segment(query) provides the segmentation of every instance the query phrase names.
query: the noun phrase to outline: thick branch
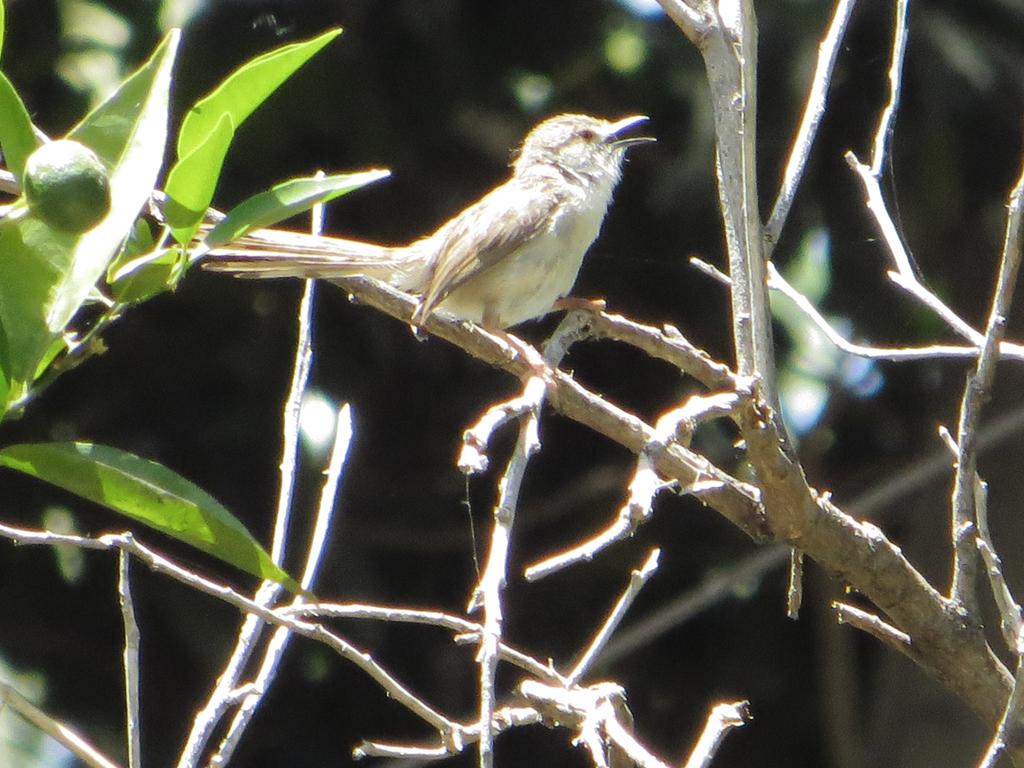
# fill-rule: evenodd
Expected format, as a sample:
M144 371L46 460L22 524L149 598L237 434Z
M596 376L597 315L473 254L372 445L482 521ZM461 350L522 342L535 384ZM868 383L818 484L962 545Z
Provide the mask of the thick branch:
M743 433L758 471L765 513L772 530L814 559L832 573L871 599L889 618L894 626L911 637L915 661L964 699L986 722L997 723L1011 686L1010 674L988 646L981 628L969 622L959 606L936 591L874 524L857 522L833 505L827 496L819 496L807 484L801 468L788 457L771 422L751 412L743 421Z

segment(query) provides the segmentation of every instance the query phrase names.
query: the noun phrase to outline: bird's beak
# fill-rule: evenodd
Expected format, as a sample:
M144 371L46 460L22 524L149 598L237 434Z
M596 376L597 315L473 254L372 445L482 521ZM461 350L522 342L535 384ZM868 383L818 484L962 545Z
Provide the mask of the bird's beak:
M633 115L621 119L609 126L605 132L604 141L617 147L625 148L633 145L656 141L655 137L643 136L622 136L634 127L649 120L646 115Z

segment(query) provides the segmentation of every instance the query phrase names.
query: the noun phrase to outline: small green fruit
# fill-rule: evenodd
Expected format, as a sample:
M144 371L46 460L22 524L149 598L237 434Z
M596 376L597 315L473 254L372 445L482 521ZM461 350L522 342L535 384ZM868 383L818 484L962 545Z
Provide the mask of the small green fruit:
M72 233L82 233L96 226L110 210L111 200L109 177L103 164L89 148L73 140L59 140L43 144L27 158L23 180L24 195L29 208L34 215L54 229Z

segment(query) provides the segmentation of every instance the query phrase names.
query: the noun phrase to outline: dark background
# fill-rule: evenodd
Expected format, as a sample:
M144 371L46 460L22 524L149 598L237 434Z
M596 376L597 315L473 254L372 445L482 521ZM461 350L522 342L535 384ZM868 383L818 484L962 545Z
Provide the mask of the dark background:
M175 126L187 106L251 56L340 24L346 29L240 129L215 202L223 209L290 175L387 166L394 177L342 200L330 211L329 231L399 243L423 234L505 177L509 152L533 123L551 113L648 114L658 143L633 152L606 226L579 279L576 295L605 297L611 309L649 323L671 322L716 357L731 361L726 291L687 265L691 254L722 264L708 97L697 52L665 16L642 16L611 0L208 2L186 27L173 96ZM961 703L904 660L829 620L828 603L843 593L812 565L801 622L785 620L782 568L742 584L699 614L637 645L599 673L626 685L640 738L673 763L688 752L713 700L750 698L756 720L728 739L716 766L965 765L983 753L987 731ZM475 578L468 514L475 521L478 553L488 534L496 473L472 479L468 488L453 464L462 431L489 404L516 391L518 383L437 340L417 341L405 327L324 286L318 296L314 387L355 410L356 436L319 594L327 598L462 610ZM135 309L105 335L110 351L60 380L20 421L3 425L0 441L79 439L110 444L166 464L214 494L267 541L278 484L281 406L290 375L298 284L256 284L197 272L175 291ZM906 238L931 288L973 323L982 325L1002 238L1005 196L1019 169L1024 81L1024 5L1018 0L916 3L893 147L895 190ZM851 148L865 160L884 97L892 10L887 3L861 3L836 67L829 108L803 188L775 258L784 265L814 227L830 235L834 283L823 304L862 340L911 344L951 338L942 326L886 281L887 261L842 153ZM77 725L110 754L119 755L123 719L114 556L90 553L78 580L62 579L52 551L0 544L0 654L16 671L44 677L46 710ZM569 666L650 546L662 546L662 567L630 615L636 621L756 553L752 543L709 509L665 494L651 523L597 560L530 586L514 578L508 589L506 637L538 656ZM834 380L831 404L801 446L811 480L845 506L938 448L936 425L955 425L963 363L880 365L881 389L860 398ZM358 740L429 741L431 735L350 664L299 638L235 761L241 766L346 764ZM239 620L236 611L136 566L134 572L143 642L143 744L148 766L170 766L228 651ZM517 523L513 571L607 524L623 500L632 458L608 441L548 412L541 427L545 449L530 469ZM130 71L160 38L157 3L108 2L129 32L117 45L61 32L60 4L43 0L10 0L3 63L41 129L58 136L85 114L89 96L59 76L75 54L104 49ZM831 6L825 2L759 2L761 210L770 206ZM431 703L459 718L472 719L476 672L470 649L453 650L439 631L362 623L340 628ZM696 388L676 373L616 344L580 346L566 362L582 382L649 420ZM879 523L939 589L948 582L948 471L881 508ZM983 455L981 469L991 482L993 525L1014 583L1021 589L1018 435ZM18 476L0 476L3 520L36 527L54 504L68 508L83 533L123 528L115 515ZM566 732L531 728L499 739L498 764L587 765ZM146 530L145 541L241 586L246 579ZM1009 363L1001 372L989 423L1014 408L1021 376ZM605 53L614 40L638 41L644 55L634 70L616 70ZM320 459L307 452L297 519L309 521ZM709 432L700 444L731 470L737 459L726 433ZM492 465L499 469L513 439L509 429L495 442ZM554 324L549 319L519 329L538 342ZM517 95L530 82L550 92L536 104Z

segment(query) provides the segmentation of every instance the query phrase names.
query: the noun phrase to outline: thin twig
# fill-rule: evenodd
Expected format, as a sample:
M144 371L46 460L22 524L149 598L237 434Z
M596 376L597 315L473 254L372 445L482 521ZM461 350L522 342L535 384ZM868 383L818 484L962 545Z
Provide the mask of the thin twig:
M665 324L659 329L639 323L621 315L606 312L594 313L576 312L566 316L563 325L571 320L579 326L571 338L574 342L586 338L615 340L637 348L653 358L667 362L711 389L737 390L737 377L728 366L711 358L707 352L697 347L684 337L675 325ZM561 337L566 339L568 331L560 327Z
M353 433L350 407L346 403L336 414L335 439L332 450L315 522L300 583L304 590L312 590L325 551L337 499L337 490L350 447ZM287 627L278 627L265 648L262 661L252 683L252 692L243 699L226 733L209 763L212 767L227 765L270 686L276 674L291 634ZM299 595L293 600L292 605L301 605L305 599Z
M474 474L484 472L489 464L486 448L494 432L508 422L529 414L536 406L536 393L526 390L520 394L488 408L473 426L464 431L461 450L456 463L459 470L465 474Z
M881 178L887 155L886 145L893 133L893 128L902 90L902 77L908 34L907 18L909 13L909 0L897 0L896 4L892 51L888 73L889 89L889 97L881 115L874 137L872 153L871 175L877 179Z
M1009 750L1019 746L1021 739L1020 723L1024 714L1024 650L1020 636L1016 642L1017 667L1010 695L1007 699L1004 711L986 753L979 764L979 768L995 768L1000 757Z
M587 741L594 746L607 744L609 766L627 765L631 768L667 768L666 764L654 756L634 735L631 728L620 718L620 710L624 709L624 704L620 706L614 698L609 697L599 703L595 713L595 722L591 729L594 736Z
M999 348L1005 329L1021 261L1021 223L1024 216L1024 162L1021 173L1009 196L1007 221L999 270L983 341L981 345L975 370L968 377L962 397L957 435L958 450L952 502L952 530L954 550L953 572L950 589L950 597L965 608L973 618L978 616L977 574L978 556L974 535L977 529L977 520L974 502L977 478L977 436L983 404L991 397Z
M657 758L633 736L629 722L630 717L622 688L614 683L603 682L584 687L563 688L546 685L533 680L520 682L519 691L534 707L546 723L579 731L573 743L583 744L590 752L594 764L607 766L610 762L604 752L616 750L627 756L638 768L667 768L666 764Z
M350 405L346 403L337 412L335 418L335 437L318 506L317 514L300 583L304 589L312 590L320 567L334 516L338 489L349 454L354 433L352 414Z
M1004 640L1010 649L1014 650L1023 626L1021 606L1015 601L1004 576L1000 558L986 540L979 535L977 539L977 546L987 570L994 599L999 610L1001 630Z
M13 195L21 195L21 187L13 173L5 169L0 169L0 192Z
M851 153L847 153L847 161L860 178L865 188L868 209L874 217L896 269L886 273L890 280L939 316L953 331L978 348L984 343L984 335L976 330L923 284L914 272L910 259L894 222L885 204L878 180L871 173L871 169L862 163ZM1024 352L1021 344L1003 344L1000 348L1003 355L1010 351L1017 358Z
M484 613L483 630L478 657L480 669L480 717L481 737L478 745L481 768L490 768L493 764L493 717L496 705L495 683L499 656L498 647L502 639L503 623L502 592L507 580L508 558L519 494L529 460L540 448L537 425L545 391L545 381L539 377L533 377L527 383L522 396L532 402L532 406L523 417L516 445L499 484L499 498L494 511L494 521L487 559L478 585L471 600L469 610L481 605Z
M580 544L560 552L528 566L524 570L524 578L530 582L537 581L577 563L590 562L599 553L616 542L628 538L636 525L628 513L624 515L620 512L613 522L606 528Z
M803 598L803 585L804 563L803 553L792 546L789 551L789 572L787 582L786 605L786 613L788 619L798 620Z
M773 264L768 264L769 287L787 296L802 313L840 350L857 357L898 362L946 358L961 359L977 359L978 345L950 345L936 344L919 347L884 347L858 344L847 340L823 317L809 300L789 283ZM726 285L730 282L729 277L710 264L697 257L691 257L690 262L697 269L713 279ZM1003 341L999 346L1001 359L1024 363L1024 345ZM952 317L957 326L958 332L963 331L967 337L981 341L982 336L953 313ZM910 292L931 295L912 278L914 285ZM910 282L903 282L903 277L892 271L889 276L896 282L910 287ZM943 311L953 312L947 307L938 302Z
M739 701L728 703L720 703L714 706L709 714L703 731L683 768L707 768L711 763L728 732L736 728L746 725L752 718L748 701Z
M99 317L80 335L75 332L64 332L66 348L62 355L52 362L40 376L32 384L31 388L19 398L6 406L5 417L10 418L22 413L57 381L65 374L106 351L107 347L102 335L112 324L120 318L130 305L118 303L110 303L104 313Z
M471 726L464 729L461 734L462 739L460 743L452 743L426 747L414 745L403 745L364 741L353 749L353 757L358 760L368 757L387 757L404 759L434 760L457 754L466 746L476 743L480 737L480 727ZM519 727L536 724L541 721L540 715L531 707L505 707L494 711L493 727L494 733L500 733L513 727Z
M590 669L614 632L617 628L639 593L657 570L660 550L656 548L651 551L644 564L639 568L632 571L629 583L605 621L576 665L567 677L570 684L576 684Z
M622 506L613 521L605 528L582 542L527 566L524 570L524 578L531 582L540 580L554 573L579 563L590 562L602 551L617 542L628 538L649 515L650 507L634 503L636 498L641 495L637 488L638 482L636 476L631 486L630 500ZM755 487L745 485L731 477L723 483L722 478L695 479L685 486L685 492L700 500L717 494L729 485L738 484L747 492L756 497L757 491ZM649 491L655 492L664 488L679 487L678 481L658 480L653 467L657 467L657 456L653 455L640 460L639 482ZM653 446L659 445L656 439L649 444ZM757 515L758 525L762 521Z
M866 206L873 215L878 226L883 239L896 268L896 274L889 273L889 278L927 305L948 323L959 334L969 336L973 331L963 320L929 291L920 285L913 268L910 256L905 247L894 220L889 213L880 184L871 167L864 164L851 152L847 152L845 158L850 168L855 171L862 182L866 197Z
M1021 609L1012 596L1003 573L1002 562L996 551L988 526L987 503L987 483L975 472L973 488L975 514L977 519L977 534L976 543L986 569L992 594L1000 614L1000 628L1008 648L1012 650L1016 647L1022 626ZM947 448L955 461L960 452L956 440L945 426L940 426L938 431L940 438ZM986 434L979 429L978 450L983 447ZM973 528L975 523L968 523L968 528Z
M802 118L789 157L783 179L770 216L764 228L765 240L765 260L770 259L789 214L823 115L834 66L856 0L838 0L830 25L818 48L818 55L816 68Z
M140 653L140 633L135 617L135 612L131 590L129 569L130 557L126 551L118 550L118 593L125 639L124 643L123 664L125 681L126 729L129 763L129 768L141 768L140 699L139 687L140 673L139 657Z
M792 620L798 620L803 598L804 560L803 554L797 547L790 547L789 556L789 564L786 593L786 617Z
M638 650L652 644L657 638L687 622L705 610L737 595L749 593L768 572L781 566L786 560L790 548L777 544L758 548L737 562L710 570L699 585L683 593L665 605L629 625L614 636L595 663L595 668L604 669L621 659L634 655Z
M432 761L458 754L459 750L453 751L450 747L443 745L426 747L413 745L390 744L381 742L363 741L352 750L352 757L356 760L361 760L372 757L379 757L406 760Z
M531 581L575 563L571 552L577 553L579 559L590 559L598 551L624 536L632 535L638 527L651 517L654 499L659 492L668 488L680 490L675 482L662 480L656 469L653 454L673 443L689 447L694 433L700 424L720 417L733 417L740 406L743 397L738 390L704 396L691 396L681 407L669 410L660 416L654 426L655 436L649 445L638 454L636 469L629 485L628 499L618 512L615 539L603 536L555 556L530 567Z
M670 488L691 493L696 490L693 486L680 489L676 483L662 479L656 470L654 456L663 451L671 444L689 446L690 440L698 425L711 419L733 416L740 407L744 395L737 390L705 396L692 396L681 406L663 413L656 422L652 439L638 455L636 468L630 482L628 498L610 525L602 531L580 543L528 566L523 573L528 581L536 581L578 563L591 561L598 553L616 542L633 535L639 526L651 517L653 500L658 492Z
M119 768L118 764L101 753L73 729L50 716L23 696L14 687L0 680L0 707L8 705L23 718L64 746L90 768Z
M896 271L888 271L887 276L892 282L930 309L946 323L952 331L976 346L980 346L983 342L983 334L975 329L931 291L913 274ZM880 216L891 222L888 210L874 210L875 216ZM1020 344L1009 345L1017 353L1023 348Z
M372 620L428 625L446 629L456 633L456 643L470 641L479 643L483 635L483 628L480 624L458 616L438 611L363 604L314 603L286 607L276 610L281 615L299 617L312 616ZM502 642L499 646L499 655L502 660L554 685L566 685L568 681L551 666L550 662L542 662Z
M1024 628L1024 616L1020 605L1013 597L1004 575L1001 560L997 553L988 525L988 484L978 476L974 485L975 506L978 528L978 539L977 544L989 578L990 587L1000 615L1000 627L1008 649L1015 649ZM981 446L983 435L979 435L979 451Z
M836 612L837 621L841 624L849 624L875 637L905 653L912 643L911 636L889 624L876 615L850 605L838 602L833 602L833 607Z
M799 293L778 271L773 265L769 265L769 286L787 296L837 348L846 353L863 358L894 361L904 361L949 358L975 359L978 353L977 346L944 345L938 344L921 347L905 347L889 348L863 345L849 342L836 331L803 294ZM1002 358L1024 362L1024 350L1018 345L1002 343L1000 349Z
M306 280L298 311L298 329L292 379L283 414L283 454L280 467L281 483L275 520L271 556L276 564L282 565L289 532L298 456L298 447L302 402L313 361L312 336L312 316L315 293L315 282ZM226 765L237 746L275 676L289 638L288 629L279 626L264 648L263 657L253 682L243 685L251 691L242 699L233 719L210 761L210 766ZM329 474L322 495L313 537L308 551L302 585L305 590L310 588L326 543L326 535L334 508L336 485L347 454L351 435L351 423L342 426L340 412L336 421L335 443L330 465L335 474ZM238 635L245 646L254 647L261 628L259 620L250 614ZM269 606L277 602L282 592L281 585L267 580L261 586L256 597L257 602ZM324 205L316 204L311 211L311 235L322 234L324 219ZM239 688L239 678L234 678L233 688ZM235 667L241 676L243 667ZM324 178L321 170L316 177Z

